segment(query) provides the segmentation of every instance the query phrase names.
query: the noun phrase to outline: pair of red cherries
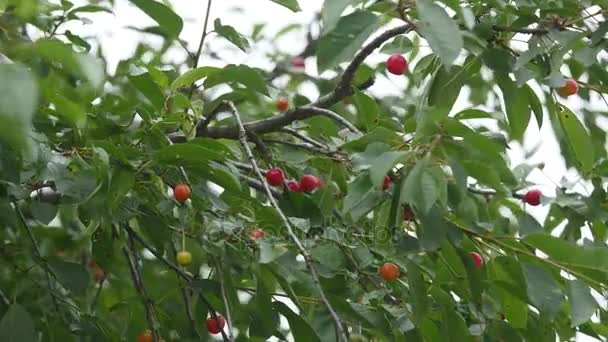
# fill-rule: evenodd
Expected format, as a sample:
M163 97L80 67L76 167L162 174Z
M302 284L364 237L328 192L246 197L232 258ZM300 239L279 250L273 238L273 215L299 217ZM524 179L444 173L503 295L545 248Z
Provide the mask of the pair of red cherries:
M324 187L324 182L319 178L313 175L308 174L303 176L302 176L299 182L293 181L287 182L287 186L290 191L295 192L311 192L318 188ZM274 186L279 186L283 185L285 181L285 177L284 173L281 169L277 168L272 168L266 172L265 177L269 185Z

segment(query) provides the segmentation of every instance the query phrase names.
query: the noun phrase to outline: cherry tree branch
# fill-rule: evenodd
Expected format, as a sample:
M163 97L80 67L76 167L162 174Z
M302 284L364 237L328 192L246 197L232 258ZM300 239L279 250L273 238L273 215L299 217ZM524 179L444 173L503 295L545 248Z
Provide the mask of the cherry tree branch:
M153 311L153 302L148 296L142 281L139 266L139 262L136 253L136 249L132 235L129 235L127 242L128 242L128 248L123 246L123 252L127 261L133 282L134 285L140 297L145 309L146 318L148 322L148 326L152 333L153 341L159 341L159 337L158 326Z
M217 274L220 286L220 290L225 309L226 315L226 322L228 333L229 340L234 342L234 338L232 330L233 325L232 322L232 318L230 309L230 305L226 294L224 278L223 277L223 271L219 262L214 259L216 266Z
M63 315L60 313L59 306L57 300L53 294L54 290L51 279L51 275L55 277L49 267L46 259L42 255L37 241L27 220L25 216L19 207L17 202L13 202L13 206L21 223L25 229L30 240L33 246L35 255L38 260L42 263L42 267L44 270L47 286L48 290L51 295L52 302L57 315L60 315L63 319Z
M171 269L176 272L176 274L185 280L189 283L193 280L192 276L186 273L178 266L163 256L158 250L153 247L147 242L131 227L128 224L122 225L122 226L132 238L144 247L154 255L159 261L167 266ZM203 302L209 309L212 318L216 319L218 317L217 312L209 301L202 295L200 297ZM224 331L222 329L221 333L224 341L228 342L229 340Z
M412 25L406 24L386 31L375 38L366 45L358 52L342 74L334 90L328 94L320 98L314 103L293 109L282 114L266 119L244 124L243 125L246 131L255 134L263 134L278 131L295 121L301 120L320 115L330 115L334 120L337 117L343 119L338 115L330 111L331 114L325 111L326 110L346 97L353 94L352 83L357 70L364 60L385 42L390 39L398 35L406 33L412 30ZM238 139L240 131L238 125L230 125L232 126L210 127L197 127L196 135L200 137ZM372 78L359 87L369 86L373 83L373 79ZM351 123L349 129L355 128L354 132L359 132ZM343 125L345 120L340 120Z
M281 129L281 131L291 135L305 142L315 146L321 149L329 150L329 147L305 135L294 129L286 127L285 127Z
M259 168L256 160L247 141L247 133L238 111L234 104L230 103L232 113L237 123L239 130L238 138L245 151L251 165L259 180L263 183L266 194L270 203L281 219L287 230L288 234L302 255L313 280L315 286L325 306L330 313L334 321L339 341L348 342L348 337L341 320L337 313L327 298L321 284L319 275L309 253L304 246L294 231L289 220L280 208L273 196L269 186Z

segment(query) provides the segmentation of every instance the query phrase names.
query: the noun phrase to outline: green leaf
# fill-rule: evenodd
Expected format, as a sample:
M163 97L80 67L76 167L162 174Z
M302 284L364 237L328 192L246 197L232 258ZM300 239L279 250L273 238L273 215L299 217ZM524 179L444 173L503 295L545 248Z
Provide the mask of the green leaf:
M358 0L325 0L323 5L322 14L323 32L328 32L332 30L336 25L347 6L357 1Z
M523 213L522 215L518 217L519 232L522 237L532 234L536 233L543 232L543 228L540 224L534 217L527 213Z
M248 40L234 29L231 25L222 25L220 18L217 18L214 23L214 28L215 32L225 38L236 46L245 53L250 49L250 45Z
M291 331L295 342L319 342L321 341L317 334L307 322L299 315L294 312L285 304L276 300L273 304L276 310L288 320Z
M421 247L426 250L429 251L437 250L442 244L446 237L448 228L441 212L436 206L433 206L427 214L423 214L419 216L420 224L417 231Z
M7 342L37 342L38 338L36 330L30 314L26 311L24 307L17 303L14 303L6 312L0 322L0 336L2 336L2 341Z
M265 240L261 240L259 244L260 253L259 256L259 262L263 264L267 264L272 262L287 252L289 251L285 246L276 244L270 242Z
M14 149L20 150L26 147L26 137L30 135L31 129L32 117L38 103L38 91L36 80L27 68L19 64L0 64L0 99L0 140Z
M18 49L18 53L23 54L31 58L41 58L55 65L60 65L64 71L68 71L81 78L88 81L92 87L97 88L102 87L104 80L104 70L101 61L88 54L81 54L75 53L70 45L53 39L41 39L32 44L24 46Z
M316 246L311 250L311 257L319 263L327 268L332 271L337 271L344 268L345 262L345 257L342 251L335 244L327 242L328 243L323 243Z
M246 65L228 65L222 70L216 73L210 73L204 83L205 88L210 88L219 84L235 82L243 85L249 89L249 90L258 92L268 96L269 95L266 81L258 71Z
M365 41L378 27L379 19L376 15L370 12L362 11L357 11L349 15L341 18L334 29L323 36L318 43L317 63L320 72L336 67L340 63L351 60L354 55Z
M581 247L571 242L560 239L560 238L544 234L535 234L525 237L524 242L548 255L552 259L559 262L564 265L573 266L580 268L605 272L608 268L608 248L598 247Z
M356 90L353 98L355 105L357 109L357 126L366 130L364 131L369 131L378 125L379 117L379 109L377 104L375 100L361 91Z
M526 84L524 87L527 93L528 97L528 101L533 112L535 116L539 128L542 127L544 117L543 108L543 107L537 95L534 91L530 86Z
M463 37L458 26L455 21L451 19L444 9L435 4L432 0L416 0L416 6L418 11L419 21L419 29L423 36L428 42L432 49L440 58L442 62L446 67L452 65L455 60L459 56L460 52L464 45Z
M442 312L442 321L443 341L450 342L454 342L471 341L472 339L470 334L466 323L462 316L457 312L451 308L445 307Z
M546 268L535 265L536 264L523 263L522 268L526 281L527 293L531 302L541 313L552 317L557 314L564 299L563 294L559 285L550 272Z
M298 3L297 0L271 0L271 1L287 8L294 12L302 11L301 10L301 8L300 8Z
M86 6L82 6L71 9L66 15L68 17L77 13L93 13L102 12L113 13L112 10L102 6L92 5L84 5Z
M158 111L162 110L164 103L164 96L162 91L159 86L155 83L153 79L149 73L145 73L135 76L127 76L131 82L135 87Z
M404 36L397 36L391 41L386 44L381 48L380 52L388 54L395 54L393 53L403 54L411 50L414 46L412 42L408 37Z
M441 192L440 185L430 169L430 157L425 157L425 158L417 162L413 169L409 172L401 190L402 191L401 195L402 201L407 203L421 211L422 215L428 213L432 206L436 203L440 196Z
M503 98L509 123L511 137L521 142L530 120L530 110L528 104L528 91L524 88L518 88L508 75L504 75L498 74L496 77L497 82L503 94Z
M161 165L166 164L177 166L184 166L201 167L207 165L210 160L219 161L225 160L226 155L223 151L219 151L194 143L185 143L183 144L176 144L165 147L157 151L154 155L154 160Z
M429 303L427 295L427 287L423 277L422 273L417 265L411 261L408 261L407 266L408 282L410 290L410 299L413 311L413 320L418 323L423 321L429 308Z
M566 107L562 106L563 107L559 114L559 121L562 128L565 133L568 144L572 149L577 159L580 163L584 172L590 171L593 167L594 161L594 150L592 141L590 135L574 113Z
M180 76L172 82L170 87L171 91L175 91L180 88L185 86L189 86L199 80L207 77L213 74L220 72L222 69L214 67L204 66L206 67L200 67L189 71Z
M571 319L571 326L573 327L578 326L588 321L596 312L598 307L598 303L590 293L590 289L582 280L573 280L569 282L568 293L568 297L570 305Z
M166 34L169 39L174 39L178 37L182 30L183 26L183 20L172 9L160 2L153 0L129 0L158 23L162 32Z
M53 259L48 262L49 266L54 272L57 277L59 282L66 288L72 291L74 294L79 295L84 294L90 281L88 272L81 264L63 261L57 259Z
M342 212L345 214L350 214L351 220L356 221L368 213L380 203L383 197L383 193L374 187L371 181L368 173L361 173L349 186L348 193L344 199Z

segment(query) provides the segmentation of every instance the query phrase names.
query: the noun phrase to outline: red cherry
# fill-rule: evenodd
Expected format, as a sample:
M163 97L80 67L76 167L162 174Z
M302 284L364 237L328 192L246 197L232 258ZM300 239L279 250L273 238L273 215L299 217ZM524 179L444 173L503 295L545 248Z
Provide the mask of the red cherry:
M558 93L563 97L567 97L576 94L578 91L578 84L576 80L572 79L568 79L563 87L562 87L558 89Z
M294 181L289 181L287 184L288 189L293 192L302 192L302 191L298 182Z
M295 56L294 58L293 56L291 63L293 68L305 68L305 58L301 56Z
M151 330L148 329L138 336L137 337L137 342L152 342L153 340L153 338Z
M405 221L413 221L414 217L414 213L410 210L412 209L406 207L404 210L403 215L404 222Z
M482 268L484 261L482 257L478 253L474 252L470 252L470 255L474 262L477 267L478 268Z
M181 184L177 184L174 188L174 196L175 200L181 203L185 202L187 200L191 197L191 191L190 187L186 184L180 183Z
M313 175L305 175L300 179L299 186L301 190L302 191L307 192L311 192L315 190L316 188L321 187L324 185L323 181L321 180L317 177Z
M405 74L408 70L408 63L406 59L402 55L398 54L392 54L388 59L386 63L387 70L391 73L397 75L401 75Z
M384 191L388 190L392 182L391 178L389 176L385 176L383 181L383 185L382 187L383 191Z
M392 281L398 278L400 272L398 266L393 263L384 263L379 269L379 273L382 278L386 281Z
M265 176L268 183L272 186L279 186L283 184L284 180L284 174L282 170L278 168L274 168L267 171Z
M537 206L540 205L541 201L542 192L539 190L529 190L524 196L523 201L528 204L533 206Z
M289 107L289 100L286 98L281 97L283 98L278 98L276 101L276 106L278 110L282 112L286 111Z
M265 231L258 229L251 231L250 234L251 238L256 239L260 239L264 237L265 237L266 234Z
M219 315L218 314L217 319L212 317L208 318L206 322L206 326L209 333L213 334L217 334L221 332L225 325L225 321L223 317Z

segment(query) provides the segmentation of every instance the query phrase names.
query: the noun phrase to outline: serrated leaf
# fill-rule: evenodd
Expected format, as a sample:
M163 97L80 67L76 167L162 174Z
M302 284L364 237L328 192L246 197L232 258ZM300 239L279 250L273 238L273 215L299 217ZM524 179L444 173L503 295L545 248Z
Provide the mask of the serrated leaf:
M318 42L317 63L320 72L336 67L340 63L350 60L360 48L365 41L377 28L379 21L379 17L370 12L364 11L358 11L341 18L334 29L323 36Z
M345 258L343 252L335 244L327 242L328 243L323 243L316 246L311 250L311 257L319 263L327 268L332 271L337 271L343 268L345 264Z
M160 2L153 0L129 0L159 24L160 30L166 34L169 39L174 39L178 37L182 30L183 26L183 20L172 9Z
M446 67L451 66L458 56L464 45L463 37L457 24L446 12L446 11L437 5L431 0L416 0L416 6L418 11L419 21L419 29L423 36L429 43L434 52L438 55L442 62Z
M295 342L319 342L321 341L316 332L312 328L304 319L303 317L299 315L294 312L285 304L276 300L273 305L278 312L282 315L286 317L289 323L289 327L293 333L293 337Z
M245 53L250 49L249 41L231 26L222 24L220 19L218 17L214 23L214 28L215 32L225 38L236 46Z
M301 8L300 8L298 3L297 0L271 0L271 1L287 8L294 12L302 11L301 10Z
M594 152L593 143L589 134L585 128L574 113L567 108L562 106L563 108L559 113L559 118L560 124L566 136L569 145L572 149L577 159L580 163L584 172L588 172L593 168L594 160Z
M57 277L59 282L66 288L72 291L74 294L79 295L84 294L90 281L88 272L86 270L81 264L54 259L48 261L49 266Z
M207 77L220 71L220 68L206 66L204 67L200 67L189 71L180 76L172 82L170 88L172 92L182 87L191 85L197 81Z
M437 183L434 177L429 171L430 159L427 157L417 162L413 169L409 172L401 190L401 197L403 202L405 202L421 211L421 213L426 214L437 201L439 199L440 191Z
M251 91L255 91L268 96L269 95L266 81L258 71L246 65L229 65L219 71L220 72L208 74L203 86L210 88L219 84L226 83L238 83L243 85Z
M522 268L526 281L527 293L531 302L542 314L546 314L550 317L554 316L558 311L564 299L560 286L549 271L543 267L538 266L534 264L523 263Z
M37 342L38 338L36 330L30 314L26 311L24 307L17 303L14 303L5 313L0 322L0 336L2 337L2 341L7 342Z
M521 142L530 120L530 111L528 103L528 91L524 88L518 88L508 75L502 75L498 74L496 78L498 84L503 94L503 98L510 129L510 136L515 139Z
M35 79L27 68L19 64L1 64L0 67L0 100L0 140L17 151L26 147L26 137L30 134L31 128L32 117L38 102L38 87Z
M377 104L375 100L361 91L356 90L353 96L354 103L357 109L357 126L366 130L364 131L369 131L378 125L379 117L379 109Z
M598 303L590 293L590 288L582 280L573 280L569 282L568 293L568 299L570 304L571 326L573 327L578 326L588 321L596 312L598 307Z
M339 20L346 7L358 0L325 0L323 6L322 13L323 33L328 32L332 30L335 26Z
M176 144L165 147L157 151L154 155L154 160L161 164L166 164L178 166L187 166L200 167L206 165L210 160L219 161L225 160L226 156L222 151L217 151L213 149L207 148L199 144L189 143L182 144Z

